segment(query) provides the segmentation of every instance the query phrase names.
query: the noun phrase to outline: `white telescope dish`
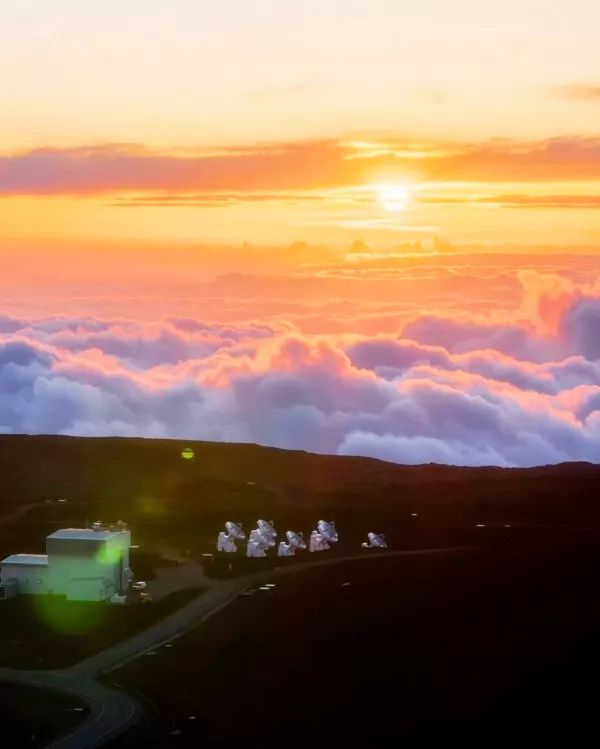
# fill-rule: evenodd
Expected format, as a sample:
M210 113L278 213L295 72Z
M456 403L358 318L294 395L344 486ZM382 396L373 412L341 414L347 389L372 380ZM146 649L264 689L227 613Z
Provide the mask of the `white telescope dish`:
M267 556L264 548L261 543L250 539L247 545L247 557L252 558L263 558Z
M317 531L325 538L328 543L335 543L339 541L339 536L333 521L327 522L329 521L319 520L317 526Z
M232 553L237 551L237 547L232 537L228 534L222 531L218 534L217 545L217 552Z
M275 540L269 535L264 535L258 527L250 532L247 547L247 557L266 557L266 550L273 548L276 544Z
M379 548L384 549L388 548L388 546L384 535L373 532L369 532L367 535L368 541L362 544L363 548Z
M306 543L303 536L302 532L286 531L286 537L290 546L295 549L306 549L307 547Z
M227 531L229 535L232 539L240 540L245 538L245 533L241 525L232 521L228 521L225 525Z
M273 538L277 537L277 532L275 531L273 521L270 522L260 519L257 522L257 526L260 531L262 535L269 535Z
M269 533L264 531L260 528L256 528L251 531L249 539L260 545L265 549L273 548L276 544L275 538Z
M219 533L217 541L217 552L233 553L238 550L234 540L245 539L245 534L241 525L232 521L228 521L225 523L226 531Z
M313 553L328 550L330 547L326 538L316 530L312 530L309 542L309 551Z

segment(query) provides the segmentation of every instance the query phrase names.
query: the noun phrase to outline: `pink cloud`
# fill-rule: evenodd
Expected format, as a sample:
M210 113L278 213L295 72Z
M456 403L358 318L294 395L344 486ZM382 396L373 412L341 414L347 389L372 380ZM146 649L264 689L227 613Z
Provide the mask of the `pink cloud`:
M473 181L572 180L597 179L600 173L600 139L572 136L522 143L501 139L475 144L432 145L418 160L411 157L413 144L406 142L394 144L374 144L371 149L357 151L352 144L329 140L219 148L203 152L188 151L160 152L135 144L109 144L63 149L49 147L0 157L0 195L96 194L122 192L152 192L158 194L152 205L225 204L242 200L255 200L257 191L286 191L342 187L369 182L374 174L400 170L419 179ZM520 206L528 197L512 195L499 199ZM148 198L141 196L121 203L130 206L144 206ZM559 203L567 206L574 198L568 196ZM168 193L175 193L174 202Z
M89 194L122 191L178 191L281 190L324 186L337 183L335 175L343 164L344 149L334 142L319 141L277 145L253 146L246 149L219 149L215 152L202 154L154 152L136 145L120 144L65 149L45 148L19 154L0 157L0 194Z
M439 461L462 464L528 465L569 460L600 461L600 351L598 344L600 293L592 283L581 284L544 274L524 274L522 304L511 313L468 316L415 315L395 334L335 333L316 335L302 333L287 321L216 323L185 316L146 323L124 318L60 317L31 319L0 317L0 430L4 432L135 435L257 442L270 445L343 454L362 454L402 462Z

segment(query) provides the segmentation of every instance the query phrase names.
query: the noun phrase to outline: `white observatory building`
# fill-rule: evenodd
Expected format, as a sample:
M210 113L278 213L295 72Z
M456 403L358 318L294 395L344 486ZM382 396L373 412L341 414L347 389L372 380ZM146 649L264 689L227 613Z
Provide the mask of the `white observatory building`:
M20 594L46 595L64 595L69 600L92 601L109 601L113 595L121 595L126 592L133 577L129 564L129 551L131 543L130 531L124 523L104 527L101 523L94 523L92 528L58 530L46 537L46 554L14 554L0 561L0 599Z

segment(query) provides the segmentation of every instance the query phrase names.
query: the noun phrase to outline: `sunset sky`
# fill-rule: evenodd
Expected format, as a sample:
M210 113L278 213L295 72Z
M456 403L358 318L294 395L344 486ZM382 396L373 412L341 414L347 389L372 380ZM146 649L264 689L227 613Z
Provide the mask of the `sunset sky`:
M21 0L0 4L1 129L0 143L0 430L230 438L333 452L357 452L406 462L439 461L509 465L600 457L600 118L600 6L591 0L507 2L366 0L220 0L103 0ZM250 410L245 397L264 405L261 415Z
M456 241L594 245L600 241L599 196L600 51L597 35L600 11L592 0L552 3L530 0L489 5L469 0L404 3L394 0L309 0L300 4L273 0L206 2L194 0L83 3L72 0L3 2L0 14L3 119L0 170L2 237L23 241L78 239L170 242L323 240L339 243L360 235L384 244L402 237L441 235ZM404 211L387 211L381 199L381 185L405 185L408 194Z

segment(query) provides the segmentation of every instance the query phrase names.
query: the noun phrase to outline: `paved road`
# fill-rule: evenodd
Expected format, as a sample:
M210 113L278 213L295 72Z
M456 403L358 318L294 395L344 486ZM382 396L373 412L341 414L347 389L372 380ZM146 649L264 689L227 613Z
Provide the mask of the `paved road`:
M92 678L74 676L65 671L20 671L9 669L0 669L0 680L31 686L46 690L55 690L71 695L87 705L89 709L88 715L83 722L50 744L53 749L76 749L88 747L98 747L136 723L142 715L142 707L136 699L122 691L105 687Z
M106 687L97 681L98 676L116 669L130 661L177 638L215 614L234 600L244 591L272 579L313 569L349 561L386 557L437 554L460 551L467 547L451 547L447 548L381 552L342 557L320 558L316 561L284 567L217 583L186 605L138 634L66 669L49 671L18 671L10 669L0 669L0 680L65 692L78 698L88 706L89 714L81 724L51 743L47 749L91 749L101 746L134 725L143 715L143 708L139 701L123 691Z

